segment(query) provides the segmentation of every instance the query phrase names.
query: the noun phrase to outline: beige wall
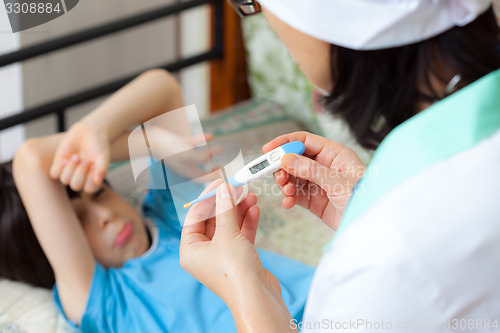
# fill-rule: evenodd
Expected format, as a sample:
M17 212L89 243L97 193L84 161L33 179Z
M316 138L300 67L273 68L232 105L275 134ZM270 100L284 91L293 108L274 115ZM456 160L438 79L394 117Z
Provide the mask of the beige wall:
M22 94L21 67L18 63L0 68L0 118L7 117L22 108ZM0 132L0 163L4 161L12 159L18 145L23 141L24 133L22 126L17 126ZM18 49L20 43L19 36L10 32L10 27L8 17L4 6L0 6L0 54L11 52Z
M175 45L186 45L186 40L193 41L200 45L209 40L205 35L206 27L197 27L197 30L178 32L176 27L180 26L174 17L169 17L116 34L60 51L23 63L24 102L26 108L87 88L94 87L102 83L134 73L143 69L173 61L180 51ZM46 24L21 33L21 44L24 46L58 37L69 33L172 3L177 0L149 0L145 1L129 0L82 0L75 8L63 16ZM184 84L188 90L187 102L203 101L207 88L204 68L198 68L191 79L194 84ZM55 117L48 117L45 119L26 126L26 136L31 137L55 132ZM99 101L94 101L84 105L73 108L69 114L69 124L95 107ZM194 19L198 22L206 16L208 10L196 11ZM176 38L182 38L185 42L176 42ZM190 11L192 16L194 11Z

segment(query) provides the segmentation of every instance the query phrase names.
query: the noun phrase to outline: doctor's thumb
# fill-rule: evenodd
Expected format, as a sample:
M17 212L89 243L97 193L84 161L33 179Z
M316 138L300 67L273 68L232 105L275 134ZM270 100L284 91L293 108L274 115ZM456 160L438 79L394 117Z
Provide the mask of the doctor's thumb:
M223 183L218 187L216 199L216 229L215 233L221 235L233 235L239 231L239 227L237 218L236 207L236 193L235 189L232 185L227 183Z
M331 185L338 182L339 172L333 169L331 169L309 158L295 154L286 154L283 158L281 163L284 170L289 174L299 179L307 180L316 184L322 188L327 192Z

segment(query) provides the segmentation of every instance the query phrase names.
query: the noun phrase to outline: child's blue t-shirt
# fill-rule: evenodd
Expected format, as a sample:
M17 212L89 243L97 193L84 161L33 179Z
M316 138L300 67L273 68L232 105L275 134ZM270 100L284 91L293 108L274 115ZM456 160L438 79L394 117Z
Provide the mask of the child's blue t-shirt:
M181 229L169 190L149 190L143 205L144 214L151 220L152 245L146 253L139 257L128 260L121 268L106 268L96 263L86 308L83 315L80 329L84 332L152 332L225 333L236 332L235 324L230 310L220 298L182 269L179 262L179 250ZM285 303L294 319L301 321L307 295L314 271L311 267L281 256L262 250L258 251L264 267L276 276L280 282ZM57 285L54 285L54 298L59 311L64 315L58 294Z

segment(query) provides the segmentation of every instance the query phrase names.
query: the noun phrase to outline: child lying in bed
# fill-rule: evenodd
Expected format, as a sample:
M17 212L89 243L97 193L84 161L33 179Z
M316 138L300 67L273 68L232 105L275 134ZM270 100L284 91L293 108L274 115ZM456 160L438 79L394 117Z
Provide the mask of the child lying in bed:
M216 295L199 283L180 267L178 252L181 230L169 190L149 190L143 205L144 219L103 181L110 160L120 160L128 157L126 128L183 106L181 94L177 83L168 72L156 70L145 73L115 94L102 105L75 125L66 133L28 140L18 151L13 163L13 172L17 188L37 238L52 268L55 277L54 296L56 305L70 322L86 332L235 332L236 328L229 309ZM262 262L280 281L285 301L294 319L300 321L313 271L311 267L265 251L259 251ZM151 144L158 142L167 147L179 144L190 144L186 138L189 132L187 120L180 117L176 121L165 125L149 138ZM238 206L242 230L254 231L259 217L255 194L249 193ZM2 190L0 227L20 224L27 221L6 221L9 209L22 209L22 207L6 207L10 203L16 205L15 201L5 199ZM26 264L31 262L22 260L10 261L10 268L24 274L9 276L15 279L29 281L22 276L27 272ZM31 230L25 226L17 232L24 232L29 239ZM44 265L36 260L33 271ZM12 235L18 240L24 235ZM72 190L67 191L64 185L68 185ZM7 173L3 172L3 183Z

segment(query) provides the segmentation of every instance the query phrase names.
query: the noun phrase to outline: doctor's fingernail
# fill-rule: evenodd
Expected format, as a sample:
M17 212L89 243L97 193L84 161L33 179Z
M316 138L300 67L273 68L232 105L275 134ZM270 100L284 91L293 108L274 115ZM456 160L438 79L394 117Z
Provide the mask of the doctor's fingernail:
M283 158L282 165L287 167L287 168L292 170L296 170L299 168L300 164L300 160L295 155L291 154L286 154Z

